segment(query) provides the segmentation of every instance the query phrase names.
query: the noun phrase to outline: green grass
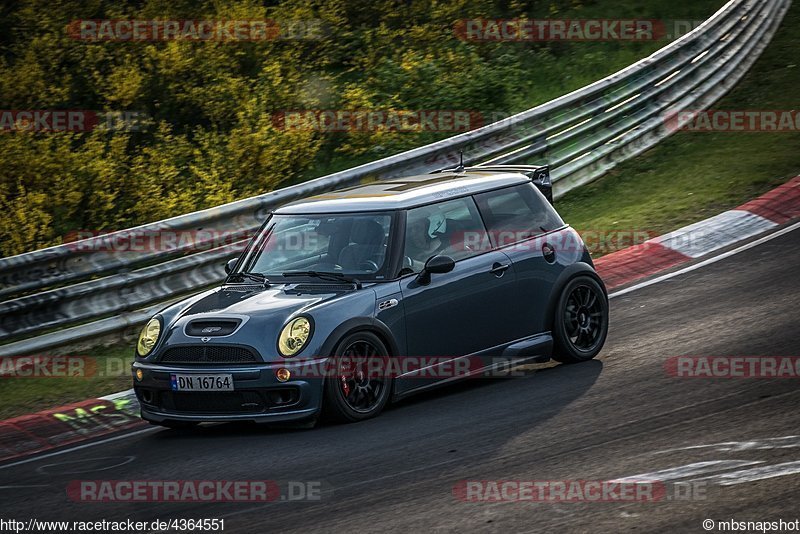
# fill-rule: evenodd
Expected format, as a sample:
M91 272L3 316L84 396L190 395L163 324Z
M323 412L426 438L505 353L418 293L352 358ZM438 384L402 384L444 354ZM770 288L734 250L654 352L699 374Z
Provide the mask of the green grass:
M567 194L556 203L564 219L578 229L605 230L641 230L661 234L732 208L769 190L800 173L800 133L737 132L717 133L683 131L673 135L642 155L619 165L602 178ZM721 110L793 110L800 104L800 58L797 54L798 40L794 30L800 22L800 4L794 3L771 43L747 74L731 92L712 107Z
M800 133L701 133L681 132L671 137L641 156L620 165L606 176L567 195L556 203L563 218L579 229L603 230L644 230L663 233L734 207L780 184L800 172ZM132 357L132 343L73 352L98 359L98 368L105 369L109 365L121 371L122 375L75 379L0 379L0 395L7 401L0 405L0 419L28 413L67 403L104 395L130 387L128 367ZM796 53L797 41L793 34L794 28L800 25L800 4L794 4L771 44L746 76L729 95L715 105L715 109L796 109L798 105L797 89L800 85L800 70Z
M97 347L87 350L67 351L70 356L85 357L86 364L84 368L88 370L94 368L96 372L86 374L91 376L72 377L22 378L14 378L4 377L0 378L0 398L5 399L0 405L0 420L90 398L102 396L131 388L130 365L133 359L133 343L130 344L118 344L108 347Z

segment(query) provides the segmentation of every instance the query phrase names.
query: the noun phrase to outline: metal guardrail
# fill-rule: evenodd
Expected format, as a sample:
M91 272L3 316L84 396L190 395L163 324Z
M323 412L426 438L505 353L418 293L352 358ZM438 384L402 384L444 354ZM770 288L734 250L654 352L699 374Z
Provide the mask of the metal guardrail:
M145 321L156 309L180 296L220 282L224 276L223 262L237 252L272 209L295 199L375 179L426 172L456 165L461 150L467 165L518 163L549 164L556 198L600 176L620 162L641 153L672 133L665 120L671 110L706 108L728 91L743 75L770 41L790 4L789 0L732 0L695 30L629 67L585 87L504 120L438 142L277 191L99 237L0 259L0 322L0 341L28 337L0 346L0 356L30 353L104 334L115 333ZM215 247L213 240L200 238L169 251L117 252L113 244L168 232L199 232L210 228L233 237L233 243Z

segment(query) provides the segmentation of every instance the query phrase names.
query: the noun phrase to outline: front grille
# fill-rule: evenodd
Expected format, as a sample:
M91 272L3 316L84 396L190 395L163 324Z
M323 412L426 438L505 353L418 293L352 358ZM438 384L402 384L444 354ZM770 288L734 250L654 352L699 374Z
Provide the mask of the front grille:
M209 346L200 345L196 346L189 346L175 347L167 349L158 361L164 363L199 364L197 365L227 363L236 364L257 363L261 361L252 350L246 348L233 346Z
M267 412L270 408L287 407L296 404L300 398L299 388L294 387L288 387L263 390L241 390L222 392L179 392L167 390L159 390L147 388L136 388L137 395L141 403L145 406L160 412L198 414L226 414L259 413Z
M257 391L203 392L176 392L169 391L160 393L160 405L164 411L211 414L220 413L261 413L265 411L267 406L262 396Z

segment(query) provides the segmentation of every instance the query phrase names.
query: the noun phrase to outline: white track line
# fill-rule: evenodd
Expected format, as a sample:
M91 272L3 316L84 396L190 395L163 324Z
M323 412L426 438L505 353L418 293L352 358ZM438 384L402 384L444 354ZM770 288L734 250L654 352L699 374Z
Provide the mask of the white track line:
M91 447L142 434L159 430L159 428L153 427L149 427L139 430L122 434L101 440L89 442L64 449L28 458L8 464L0 466L0 470L60 455Z
M764 461L729 460L714 460L708 461L698 462L686 465L652 472L648 472L611 480L610 482L624 483L642 481L670 481L697 475L712 473L717 473L721 471L760 464Z
M708 482L722 486L728 486L757 481L800 473L800 461L794 461L779 464L763 466L749 469L714 475L690 480L687 482L697 482L701 481Z
M800 221L792 225L748 243L737 248L694 264L688 266L679 270L657 277L610 294L609 298L621 296L631 292L672 278L717 262L766 242L790 232L800 227Z
M800 221L794 224L732 250L671 273L667 274L610 294L609 298L620 296L694 270L721 260L748 249L769 241L794 230L800 227ZM157 428L147 428L97 441L86 443L39 456L35 456L5 465L0 466L0 470L47 458L56 456L99 445L145 433L160 430Z

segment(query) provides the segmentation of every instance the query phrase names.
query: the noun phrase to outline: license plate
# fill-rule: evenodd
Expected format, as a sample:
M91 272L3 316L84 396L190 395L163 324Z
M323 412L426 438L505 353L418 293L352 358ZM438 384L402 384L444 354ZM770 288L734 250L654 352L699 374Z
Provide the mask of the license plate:
M234 391L232 375L228 374L171 374L171 389L175 391Z

